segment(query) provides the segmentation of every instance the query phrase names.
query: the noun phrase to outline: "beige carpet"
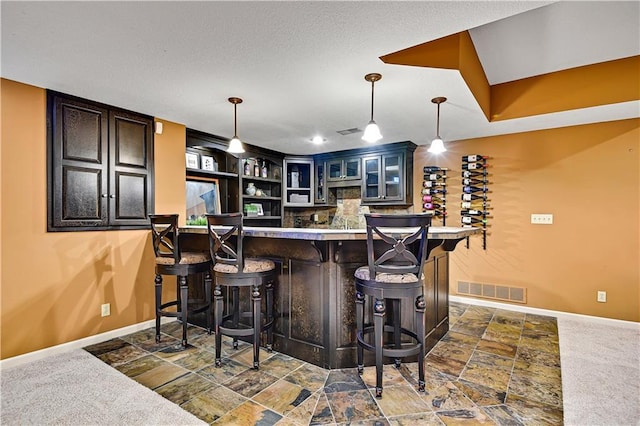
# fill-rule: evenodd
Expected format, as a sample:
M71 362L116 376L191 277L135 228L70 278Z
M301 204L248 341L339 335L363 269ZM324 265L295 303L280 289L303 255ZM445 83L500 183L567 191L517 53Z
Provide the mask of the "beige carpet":
M1 371L0 401L1 399L0 424L6 425L203 425L202 421L154 392L132 380L104 363L82 349L78 349L41 360L7 369Z

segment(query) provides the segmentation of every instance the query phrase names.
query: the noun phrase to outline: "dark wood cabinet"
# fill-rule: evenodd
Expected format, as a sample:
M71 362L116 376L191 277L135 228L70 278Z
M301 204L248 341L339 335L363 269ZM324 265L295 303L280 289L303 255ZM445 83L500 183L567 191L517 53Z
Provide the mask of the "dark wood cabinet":
M71 231L140 228L148 226L148 216L153 210L154 179L153 158L153 118L86 100L54 92L48 92L48 231Z

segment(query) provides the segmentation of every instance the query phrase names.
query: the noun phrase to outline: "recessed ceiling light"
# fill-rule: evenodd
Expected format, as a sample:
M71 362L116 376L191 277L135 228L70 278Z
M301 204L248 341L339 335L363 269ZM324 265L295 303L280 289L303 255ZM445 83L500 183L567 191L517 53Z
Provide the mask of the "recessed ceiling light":
M321 144L327 140L318 135L315 135L311 140L312 143L317 144Z

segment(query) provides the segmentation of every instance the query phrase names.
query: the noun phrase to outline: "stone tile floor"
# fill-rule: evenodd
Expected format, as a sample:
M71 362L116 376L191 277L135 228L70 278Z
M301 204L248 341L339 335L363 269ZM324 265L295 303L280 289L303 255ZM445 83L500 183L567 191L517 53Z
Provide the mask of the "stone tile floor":
M108 364L208 423L243 425L297 425L320 424L401 425L453 425L472 424L495 425L559 425L563 423L561 374L557 323L555 318L455 303L450 304L450 330L425 358L426 393L417 392L417 363L405 363L398 370L391 365L385 366L383 382L383 399L374 399L375 367L367 367L361 377L354 369L327 370L276 352L261 351L259 371L252 370L252 346L242 342L237 350L232 349L230 339L223 339L223 366L214 368L215 337L199 327L189 327L189 346L183 349L180 344L181 329L178 321L162 325L162 342L156 345L153 328L90 346L84 349Z

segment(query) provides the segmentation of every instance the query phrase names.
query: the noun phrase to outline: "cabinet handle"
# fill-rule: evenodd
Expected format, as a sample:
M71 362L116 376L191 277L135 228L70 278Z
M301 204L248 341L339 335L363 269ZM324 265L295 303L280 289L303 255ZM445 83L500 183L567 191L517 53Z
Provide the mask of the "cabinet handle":
M112 199L116 197L115 196L114 194L110 194L112 195L108 195L110 196L108 197Z
M108 194L102 194L102 196L101 194L102 198L107 198L108 196Z

